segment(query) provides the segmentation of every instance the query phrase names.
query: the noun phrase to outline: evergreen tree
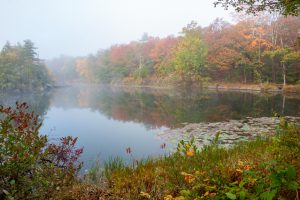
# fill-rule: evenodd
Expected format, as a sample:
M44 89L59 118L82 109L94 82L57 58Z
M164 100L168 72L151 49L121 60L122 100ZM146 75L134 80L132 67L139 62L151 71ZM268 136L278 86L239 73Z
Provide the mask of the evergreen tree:
M8 42L4 46L1 52L0 57L0 90L19 90L23 91L34 90L39 89L40 90L45 88L48 83L50 83L50 79L47 70L45 66L37 57L37 52L36 54L34 43L29 40L25 40L24 45L20 44L13 46Z

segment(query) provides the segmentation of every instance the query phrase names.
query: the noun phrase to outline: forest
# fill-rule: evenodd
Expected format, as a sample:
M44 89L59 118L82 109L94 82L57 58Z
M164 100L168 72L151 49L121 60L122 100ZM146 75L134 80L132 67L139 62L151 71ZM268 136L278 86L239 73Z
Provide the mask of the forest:
M37 55L36 49L32 41L28 40L24 40L24 44L19 43L16 45L11 45L8 41L4 46L0 54L0 90L27 91L35 90L42 91L46 89L48 85L51 81L48 71L45 65L42 60L38 58L38 53Z
M202 199L247 200L299 199L300 183L300 99L298 93L251 91L227 91L198 89L210 83L240 85L270 85L285 89L289 87L300 88L300 0L214 0L215 6L230 8L242 13L235 13L232 23L217 17L209 26L201 26L195 21L189 22L178 34L165 37L153 37L145 32L139 40L123 44L116 44L87 56L62 56L49 60L41 60L33 41L27 40L14 44L7 41L0 53L0 200L28 199L79 200L118 200L122 199L147 200L197 200ZM2 16L5 29L13 28L11 33L17 33L14 19L19 23L22 36L26 36L31 29L43 39L50 31L43 32L43 25L49 26L59 35L66 26L73 35L74 30L96 30L95 26L110 28L100 23L101 14L97 19L102 7L109 8L108 1L71 1L72 5L52 2L38 7L39 1L27 1L23 4L0 3L0 15L10 8L16 9L13 15L9 12ZM106 25L123 17L114 5L106 14L113 13L114 20L105 19ZM90 20L94 18L97 23L90 22L84 27L80 20L74 20L76 16ZM170 8L162 9L167 16L174 7L172 0ZM26 15L33 15L39 26L28 19ZM159 148L156 154L146 153L148 149ZM126 1L126 8L135 8L131 1ZM162 140L165 134L179 136ZM55 39L55 52L59 45L66 47ZM106 156L111 158L102 161L98 156ZM163 5L150 1L158 9ZM106 87L109 85L121 85L125 87ZM158 87L134 87L130 86L162 86ZM67 12L73 9L80 12L71 13ZM188 17L193 12L187 8ZM24 20L17 16L20 11ZM104 146L100 153L97 148ZM266 121L256 121L259 117ZM122 153L113 150L120 148ZM57 11L63 11L61 17ZM75 29L71 22L76 22ZM44 15L37 15L38 11ZM89 83L81 85L75 83ZM137 157L139 153L144 157Z
M152 37L145 32L140 40L131 42L127 44L116 44L105 50L100 50L95 54L84 57L75 57L63 56L50 60L44 61L39 59L34 44L29 40L25 40L23 44L11 45L8 41L3 48L0 55L0 74L1 90L44 90L52 82L68 84L76 82L140 85L192 85L201 86L208 82L216 82L252 84L269 83L285 85L290 84L299 84L300 72L300 18L293 16L284 17L278 14L265 14L256 16L242 15L235 15L236 24L230 24L219 17L206 27L201 27L194 20L183 28L178 36L169 36L164 38Z
M217 82L244 83L253 83L295 84L299 84L300 70L300 50L299 42L300 18L293 16L285 17L275 13L271 14L264 13L256 16L244 15L236 15L234 25L219 18L215 20L208 27L201 27L194 20L183 28L178 36L169 36L164 38L152 37L145 33L140 40L124 44L113 45L108 49L99 51L86 57L70 57L64 56L48 61L47 65L50 69L54 78L58 81L70 82L79 80L92 83L134 84L149 85L171 84L200 85L208 81Z

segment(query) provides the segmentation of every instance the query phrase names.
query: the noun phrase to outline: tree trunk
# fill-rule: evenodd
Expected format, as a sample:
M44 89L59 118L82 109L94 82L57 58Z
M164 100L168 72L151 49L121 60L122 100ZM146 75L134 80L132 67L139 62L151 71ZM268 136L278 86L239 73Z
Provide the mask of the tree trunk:
M285 95L283 94L282 107L281 114L284 115L285 105Z
M259 62L261 62L261 41L259 41L258 52L259 56L258 54L259 58ZM261 38L261 33L259 36L260 40Z
M244 83L247 83L246 71L245 66L243 70L244 74L243 72L244 76Z
M283 87L287 86L286 85L286 68L285 63L282 63L282 67L283 79Z
M272 56L272 62L271 60L272 64L272 82L275 83L276 83L276 75L275 70L274 59Z

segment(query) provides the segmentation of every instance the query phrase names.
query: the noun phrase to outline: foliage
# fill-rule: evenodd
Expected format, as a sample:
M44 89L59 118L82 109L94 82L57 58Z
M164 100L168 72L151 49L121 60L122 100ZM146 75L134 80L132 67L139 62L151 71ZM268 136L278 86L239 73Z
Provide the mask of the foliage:
M272 12L279 12L285 15L299 15L300 5L300 4L299 0L275 0L277 1L271 0L218 0L213 4L217 5L221 5L227 9L228 9L229 5L234 7L236 11L240 12L241 11L245 11L248 13L253 13L255 14L259 12L267 10L267 11Z
M47 70L44 64L37 56L34 45L30 40L25 40L24 45L18 44L12 47L9 42L6 43L2 50L0 54L0 90L19 90L23 91L30 90L44 90L51 81Z
M276 136L262 136L253 141L242 142L229 149L225 149L218 146L219 132L211 144L200 149L195 146L194 139L187 141L181 141L178 145L175 153L157 158L152 158L136 161L134 158L132 166L126 165L118 158L109 160L103 169L98 165L87 174L85 179L88 183L76 181L76 175L81 165L77 160L83 149L76 149L75 145L77 140L70 137L62 138L58 144L49 144L46 136L40 135L39 130L41 124L38 117L31 113L26 112L28 107L25 103L21 104L17 103L16 109L1 107L0 153L0 177L1 199L93 199L231 199L295 199L300 188L299 183L300 127L296 124L290 124L281 119ZM132 155L131 149L127 149L127 154Z
M300 179L299 174L300 167L299 163L300 139L300 125L290 124L282 119L277 132L276 136L267 136L258 138L253 141L239 143L231 149L225 149L218 147L218 138L221 133L218 133L211 145L206 146L201 149L197 149L193 140L189 141L182 141L178 144L177 151L173 154L158 158L139 161L137 165L130 167L113 160L107 165L104 177L110 178L104 187L102 183L100 188L116 198L131 199L215 199L293 199L297 198L300 187L299 183Z
M201 71L205 68L206 48L201 37L201 28L197 26L197 23L192 22L181 32L185 35L179 41L175 51L173 61L176 72L180 75L182 81L190 83L194 80L200 79L197 77L202 75Z
M15 109L8 107L9 108L0 107L1 118L0 123L0 199L38 199L61 198L69 187L75 183L77 173L82 164L77 161L83 149L78 149L74 146L78 138L67 137L61 138L60 142L55 144L48 143L47 136L39 134L39 130L42 124L41 124L38 117L32 113L27 112L28 107L26 103L17 103Z
M282 78L285 85L286 81L286 78L288 82L292 82L294 83L299 80L298 77L295 77L294 74L297 73L297 67L294 66L298 66L300 62L300 51L293 51L293 49L289 48L277 48L277 49L269 51L264 52L264 56L267 57L268 57L272 60L277 60L279 61L282 73Z
M115 45L110 48L87 57L67 58L59 58L48 62L54 76L58 80L66 80L70 82L78 80L100 83L163 84L184 84L188 86L200 84L209 80L219 82L268 83L280 84L284 82L283 72L285 72L286 84L295 84L300 78L299 61L299 45L297 41L299 36L300 22L299 17L284 17L277 15L262 14L257 16L238 15L235 19L237 23L231 24L221 19L217 19L207 27L199 27L196 22L192 22L185 27L178 37L170 36L163 38L157 38L146 35L143 40L131 42L127 44ZM279 51L288 53L279 53Z

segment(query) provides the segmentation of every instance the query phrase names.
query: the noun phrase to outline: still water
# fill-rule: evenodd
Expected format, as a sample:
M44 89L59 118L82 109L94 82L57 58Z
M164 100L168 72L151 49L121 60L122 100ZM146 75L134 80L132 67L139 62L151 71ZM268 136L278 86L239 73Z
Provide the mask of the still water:
M53 90L47 93L15 94L0 93L0 104L8 106L14 105L15 101L25 101L30 105L32 110L39 114L43 120L42 133L48 135L52 141L63 136L71 135L79 138L78 146L85 148L82 158L87 169L95 160L105 161L111 157L118 156L128 161L132 158L125 151L129 146L133 151L133 156L137 159L149 156L165 154L169 149L161 149L160 145L164 143L170 148L172 143L158 139L157 134L166 129L179 127L185 122L191 123L224 121L232 119L241 119L248 116L253 117L272 116L274 112L292 116L300 116L300 96L283 96L279 94L260 94L240 92L210 91L195 91L140 88L114 88L101 86L83 86L79 87L68 87Z

